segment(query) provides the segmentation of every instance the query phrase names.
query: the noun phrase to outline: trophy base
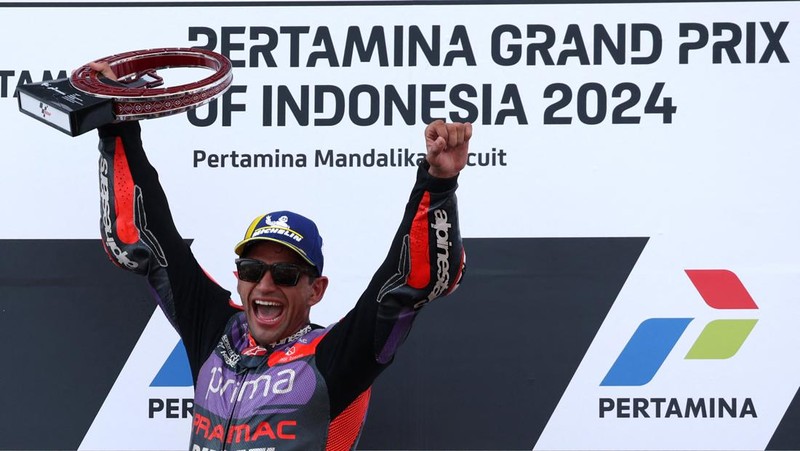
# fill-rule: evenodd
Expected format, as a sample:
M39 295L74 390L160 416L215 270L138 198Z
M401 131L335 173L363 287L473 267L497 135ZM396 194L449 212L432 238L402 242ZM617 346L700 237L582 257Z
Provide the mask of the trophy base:
M114 122L115 118L112 99L94 97L76 89L71 83L69 78L54 80L22 85L17 88L18 103L20 111L65 133L74 137L103 125Z

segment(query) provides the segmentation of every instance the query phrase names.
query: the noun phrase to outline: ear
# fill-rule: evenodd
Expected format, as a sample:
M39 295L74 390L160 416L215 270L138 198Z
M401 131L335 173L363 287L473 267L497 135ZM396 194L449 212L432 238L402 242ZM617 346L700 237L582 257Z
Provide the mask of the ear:
M316 304L321 301L328 286L329 281L326 276L320 276L313 280L311 284L311 295L308 299L308 306L310 307Z

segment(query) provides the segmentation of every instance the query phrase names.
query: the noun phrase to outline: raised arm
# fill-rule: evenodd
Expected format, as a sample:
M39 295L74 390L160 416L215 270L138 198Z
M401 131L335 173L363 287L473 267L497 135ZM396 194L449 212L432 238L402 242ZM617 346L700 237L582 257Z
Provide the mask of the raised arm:
M375 274L353 309L339 323L334 326L319 345L317 355L319 365L331 387L343 387L340 391L331 393L332 414L336 415L357 396L368 389L374 379L392 360L399 346L405 339L418 312L426 303L452 292L459 284L463 273L465 258L459 226L456 197L457 177L466 164L468 145L472 132L471 124L448 124L438 121L426 126L425 135L428 152L426 161L421 165L401 222L392 242L388 255Z
M100 139L99 177L101 200L101 229L102 243L112 262L125 269L146 276L159 305L183 339L194 377L219 338L229 317L238 310L230 304L230 293L213 282L205 273L195 259L187 243L175 228L167 200L155 169L147 159L140 136L141 130L138 122L122 122L101 127L98 131ZM105 73L106 66L94 66L99 71L113 79L113 72Z

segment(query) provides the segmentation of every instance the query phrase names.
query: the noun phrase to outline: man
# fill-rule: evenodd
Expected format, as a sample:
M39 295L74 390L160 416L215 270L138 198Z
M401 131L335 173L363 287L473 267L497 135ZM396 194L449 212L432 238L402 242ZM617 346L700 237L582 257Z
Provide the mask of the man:
M458 173L465 167L472 129L470 124L448 124L436 120L424 129L428 155L420 168L400 225L387 256L352 309L342 320L326 328L310 323L310 308L323 299L328 283L323 268L322 239L313 221L292 211L273 212L255 218L235 248L240 307L230 302L230 294L206 275L175 228L155 169L150 165L143 150L138 122L127 122L100 127L101 231L104 245L113 263L147 277L159 304L185 344L195 384L194 412L191 436L191 450L354 450L364 423L372 382L392 361L396 351L409 332L413 319L424 304L457 288L465 262L458 223L455 192ZM94 65L94 69L113 77L108 66Z

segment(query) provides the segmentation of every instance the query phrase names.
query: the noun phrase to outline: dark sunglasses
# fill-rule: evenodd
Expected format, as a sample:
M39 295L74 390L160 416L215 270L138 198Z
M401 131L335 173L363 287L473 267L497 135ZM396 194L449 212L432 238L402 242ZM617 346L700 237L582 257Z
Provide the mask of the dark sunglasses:
M280 263L268 264L256 259L244 258L235 259L237 270L237 277L242 281L254 283L258 283L268 271L270 271L274 284L284 286L296 286L302 274L308 274L312 276L316 276L316 272L309 268L290 263Z

